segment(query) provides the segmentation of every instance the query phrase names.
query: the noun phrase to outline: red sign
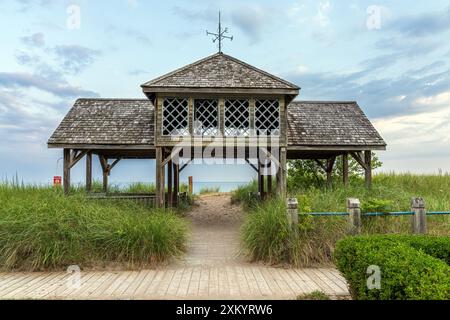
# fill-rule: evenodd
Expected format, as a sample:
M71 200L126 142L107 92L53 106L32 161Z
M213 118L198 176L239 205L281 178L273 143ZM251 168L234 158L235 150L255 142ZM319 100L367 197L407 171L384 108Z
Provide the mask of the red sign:
M54 176L53 181L55 187L61 186L62 182L62 177L60 176Z

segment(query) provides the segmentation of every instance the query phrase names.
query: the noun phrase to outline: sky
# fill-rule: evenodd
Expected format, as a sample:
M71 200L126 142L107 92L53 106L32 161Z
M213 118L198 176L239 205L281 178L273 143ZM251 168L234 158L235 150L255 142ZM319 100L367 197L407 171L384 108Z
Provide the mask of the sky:
M426 173L450 172L450 40L450 4L448 0L418 1L337 0L307 1L216 1L196 0L186 1L100 0L0 0L0 177L4 179L17 175L27 183L48 183L62 171L61 150L49 150L45 143L78 97L125 98L143 98L140 84L216 52L217 47L206 34L206 29L213 31L217 28L218 10L222 12L223 24L228 27L235 40L224 42L224 52L248 63L295 83L301 87L300 100L356 100L388 144L388 150L378 154L384 164L382 171ZM180 179L185 180L192 174L197 181L245 182L254 178L254 172L246 166L202 167L198 165L187 168ZM154 164L150 161L127 161L118 165L112 173L111 182L154 181ZM83 163L73 170L73 181L83 181ZM100 170L97 162L93 173L100 179Z

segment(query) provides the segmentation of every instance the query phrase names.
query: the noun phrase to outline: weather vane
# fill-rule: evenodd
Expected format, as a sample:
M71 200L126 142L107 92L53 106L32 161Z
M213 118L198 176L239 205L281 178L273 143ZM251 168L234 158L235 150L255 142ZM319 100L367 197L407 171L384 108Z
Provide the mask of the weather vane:
M206 31L207 36L214 36L213 42L214 44L217 40L219 43L219 52L222 53L222 42L224 39L228 39L232 41L233 41L233 36L229 36L225 35L229 32L228 28L222 29L221 20L221 13L219 10L219 24L217 33L212 33L208 31Z

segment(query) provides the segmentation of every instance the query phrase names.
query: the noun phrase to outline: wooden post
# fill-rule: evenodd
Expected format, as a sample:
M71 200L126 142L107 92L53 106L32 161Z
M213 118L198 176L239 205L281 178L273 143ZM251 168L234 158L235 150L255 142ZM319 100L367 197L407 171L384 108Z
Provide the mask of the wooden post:
M348 198L350 199L347 199L347 210L349 214L350 232L350 233L355 234L360 234L361 232L362 221L361 220L361 214L360 203L359 199L352 198Z
M156 155L155 160L156 164L156 174L155 178L156 182L156 206L160 208L163 208L165 204L164 193L165 195L164 179L165 181L164 169L162 165L163 161L163 150L161 147L157 147L156 150Z
M364 154L364 161L366 166L365 169L365 178L366 186L367 188L371 188L372 184L372 152L370 151L365 151Z
M267 182L267 188L268 196L271 197L273 192L272 181L272 161L270 160L268 164L269 165L268 169Z
M280 150L280 167L278 168L277 179L277 190L278 196L282 197L283 199L286 198L287 190L287 183L286 179L287 171L287 149L283 146Z
M346 188L349 184L349 166L348 153L344 153L342 156L343 162L343 183Z
M189 194L192 195L193 193L193 177L191 176L189 177L188 178L189 190Z
M173 166L174 176L174 188L173 199L173 203L175 207L178 207L179 201L178 202L179 190L180 192L179 187L179 164L175 164L174 162Z
M414 212L414 216L412 218L412 232L415 234L426 234L427 232L427 224L426 215L427 215L426 211L425 202L423 198L413 198L411 202L411 211Z
M86 190L88 193L92 191L92 151L88 151L86 155Z
M291 198L287 200L287 213L289 224L292 224L292 227L294 227L298 226L298 200L295 198Z
M69 149L64 149L63 154L63 187L65 195L69 194L70 190L70 174L71 150Z
M103 191L105 194L108 193L108 180L109 176L108 169L108 160L106 157L102 156L100 156L100 160L102 168L103 176Z
M327 159L326 175L327 173L327 186L330 188L332 188L332 184L333 182L332 178L333 170L336 159L336 157L331 157L333 158Z
M173 162L174 161L170 160L167 165L168 171L168 206L169 208L173 207Z

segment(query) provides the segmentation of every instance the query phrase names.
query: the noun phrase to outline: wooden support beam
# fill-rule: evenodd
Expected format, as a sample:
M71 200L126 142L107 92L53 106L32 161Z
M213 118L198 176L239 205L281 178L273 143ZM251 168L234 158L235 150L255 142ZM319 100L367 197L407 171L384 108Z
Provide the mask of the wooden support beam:
M259 174L258 172L259 178L259 191L261 199L264 200L266 199L265 188L265 180L264 169L264 165L261 163L259 163Z
M164 207L165 203L165 189L164 185L165 179L165 170L163 166L162 167L163 157L163 150L161 147L157 147L156 150L156 183L156 206L160 208Z
M363 156L361 152L350 152L350 154L363 168L364 170L368 169L366 167L366 164L363 158Z
M169 160L167 164L168 174L168 195L167 193L168 199L168 207L171 208L173 207L173 164L172 160Z
M112 170L122 159L123 158L117 158L113 163L107 166L108 171L108 175L110 175Z
M171 162L175 156L176 157L181 152L183 148L181 147L177 147L172 150L174 151L171 151L169 156L164 160L162 165L164 166L168 164L170 160Z
M286 198L287 190L287 182L286 178L287 174L287 149L283 146L280 151L280 159L279 164L280 162L279 170L277 180L277 192L278 196L284 199Z
M318 159L314 159L314 160L323 171L325 172L327 171L327 167L323 162Z
M342 167L343 175L343 183L346 188L349 184L349 164L348 153L344 153L342 156L343 162L343 169Z
M372 184L372 152L370 151L365 151L364 153L365 171L365 178L366 186L367 188L371 188Z
M327 185L330 189L332 187L332 183L333 183L332 179L332 175L334 166L336 159L336 157L331 157L333 158L327 159L326 173L327 175Z
M63 187L65 195L69 194L70 188L70 168L71 154L71 150L69 149L64 149L63 154Z
M108 175L109 177L108 168L108 160L105 156L99 155L99 160L102 168L103 178L103 191L104 193L108 193Z
M179 171L181 172L195 159L193 158L190 159L184 164L180 167Z
M179 164L177 164L173 163L174 181L174 188L173 199L173 203L175 207L178 207L179 202L178 198L180 190L179 189L180 184L179 181L180 181L179 176Z
M92 151L88 151L86 155L86 190L88 193L92 191Z
M74 167L83 157L87 154L88 150L76 151L75 150L70 153L70 169Z
M268 196L271 197L273 193L272 180L272 162L270 161L269 163L267 179L267 186Z
M245 161L257 172L259 172L258 168L253 163L252 164L248 158L245 158Z

